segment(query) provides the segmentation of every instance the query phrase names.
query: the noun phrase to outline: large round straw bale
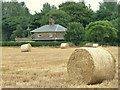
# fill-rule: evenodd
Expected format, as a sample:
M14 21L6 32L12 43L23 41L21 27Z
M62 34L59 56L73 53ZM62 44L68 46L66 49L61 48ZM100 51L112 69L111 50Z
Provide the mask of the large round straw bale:
M114 78L115 70L115 63L113 58L111 54L107 51L102 48L92 48L88 47L90 48L85 48L77 49L73 52L69 59L67 66L67 70L70 81L75 83L78 84L92 84L96 83L101 82L104 80L110 80Z
M30 52L31 50L31 44L29 43L27 44L21 45L21 52Z
M67 43L61 43L61 44L60 48L63 49L70 47L69 46L69 44Z

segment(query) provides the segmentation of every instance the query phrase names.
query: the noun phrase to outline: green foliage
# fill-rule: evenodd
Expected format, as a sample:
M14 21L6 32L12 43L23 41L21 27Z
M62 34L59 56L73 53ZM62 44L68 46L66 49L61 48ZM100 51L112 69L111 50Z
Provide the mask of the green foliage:
M92 18L94 19L94 21L102 20L106 20L110 21L115 19L118 18L118 6L117 2L102 2L104 3L99 3L100 5L100 9L96 12Z
M62 43L66 43L66 41L62 42L53 41L51 42L52 41L46 42L47 41L43 42L45 41L37 42L17 42L13 41L10 41L6 42L0 42L0 45L4 46L2 47L6 46L4 47L9 46L21 46L21 45L30 43L32 46L33 47L37 47L41 46L39 47L44 46L54 46L57 47L55 46L59 47L61 44ZM99 45L105 45L114 46L118 46L118 43L116 42L109 43L103 42L99 42ZM84 41L82 42L78 45L83 46L87 43L89 42L86 41ZM68 42L67 41L67 43L68 43Z
M19 16L29 16L30 15L29 11L24 2L20 2L20 4L17 0L13 2L12 1L8 2L4 1L6 2L2 2L2 15L5 16L12 16L10 17Z
M118 43L120 47L120 4L118 4L118 17L119 15L118 20ZM119 3L120 3L120 2L119 1Z
M9 17L3 16L2 19L2 33L3 41L5 41L12 40L10 39L11 35L14 36L12 35L13 33L14 30L15 32L17 25L20 25L24 31L25 30L29 27L28 26L30 21L30 17L23 16L13 17ZM24 33L26 37L27 35L26 31L25 33Z
M17 25L16 28L15 32L14 30L13 33L10 38L12 39L10 40L14 40L16 36L17 37L20 38L25 37L25 33L27 33L27 30L23 30L21 26L22 25Z
M116 11L117 13L117 7L118 9L117 2L118 1L114 2L109 2L103 1L103 3L99 3L100 5L100 9L107 9L111 11Z
M55 8L57 7L53 5L51 5L48 3L43 4L43 8L42 8L41 12L35 13L35 15L30 15L29 11L24 2L19 2L16 0L12 0L9 2L1 2L2 4L2 16L3 14L2 21L2 39L3 41L7 41L14 40L16 36L19 37L27 37L28 35L27 30L28 26L30 27L30 31L40 27L43 25L45 25L49 24L49 19L52 18L55 20L55 24L59 24L65 27L68 27L68 29L65 36L65 39L74 43L77 45L83 45L84 43L84 33L86 33L86 39L89 41L95 42L106 43L114 43L118 40L120 41L119 38L120 34L119 36L120 31L118 31L118 39L117 38L117 30L119 29L120 25L118 16L120 16L118 12L120 9L117 8L120 7L120 5L115 2L106 2L100 3L100 9L95 13L91 10L90 6L90 4L88 8L85 4L85 2L77 2L79 3L71 2L66 2L59 5L59 9ZM85 32L83 26L86 27L86 31ZM101 20L109 20L107 21L99 21ZM71 22L79 22L77 23L70 23ZM98 21L96 22L90 22L92 21ZM87 27L85 26L88 25Z
M49 24L49 19L52 18L54 19L55 23L55 24L59 24L65 27L67 26L67 22L68 24L70 20L70 16L65 12L61 10L52 10L47 13L45 14L47 15L43 15L41 21L41 25L44 25Z
M69 16L70 14L71 20L71 22L78 22L82 23L84 27L90 22L91 22L91 17L93 16L94 12L89 8L84 4L86 3L78 2L80 3L70 2L64 2L66 3L61 3L63 4L59 5L59 9L65 11Z
M30 23L30 29L33 30L40 27L40 26L44 25L49 24L49 19L51 18L47 17L50 15L47 16L46 14L52 10L57 10L56 6L52 5L48 4L50 3L47 3L43 4L43 9L42 7L41 13L35 13L35 15L32 15L32 19Z
M112 15L111 11L110 11L107 9L102 9L98 10L94 16L94 20L96 21L103 20L109 20L110 22L111 18L111 14Z
M46 13L50 11L50 10L57 9L56 6L52 5L52 7L49 3L45 3L44 5L43 3L43 7L41 11L42 13Z
M92 22L88 25L87 26L85 29L86 29L86 38L88 41L97 42L114 42L116 40L117 42L117 29L114 28L112 24L108 21L95 21L97 22Z
M111 22L114 28L118 29L118 24L120 24L120 22L118 22L118 18L115 19L111 21Z
M112 46L118 46L118 42L112 42L110 43L106 42L99 42L99 45L103 45Z
M90 42L87 41L83 41L78 45L82 47L86 44Z
M29 24L31 20L30 19L31 15L30 15L29 11L24 2L19 2L16 0L10 0L12 1L7 2L9 1L3 1L2 4L2 17L3 15L2 20L2 40L4 41L8 41L12 39L10 38L11 36L13 41L13 37L16 37L11 33L15 32L13 33L17 32L15 31L18 24L19 25L21 26L23 30L26 30L28 26L28 24ZM24 31L24 35L27 36L26 32Z
M46 42L42 41L40 42L29 42L31 44L32 46L32 47L45 46L60 46L62 42L59 42L55 41L57 42L53 41L52 42L50 41L47 42L45 41ZM20 46L24 44L27 44L28 42L6 42L2 42L2 46ZM65 41L64 40L64 42L65 42Z
M41 20L41 13L35 13L35 15L32 15L30 20L31 20L29 24L30 30L33 30L41 26L40 22Z
M12 33L16 35L14 36L17 36L19 38L23 37L22 32L23 34L23 30L21 26L19 25L17 25L16 30Z
M41 24L41 13L36 13L36 14L31 16L30 29L31 30L33 30L41 26L40 22Z
M82 24L75 22L71 22L73 23L69 23L67 29L66 33L64 37L65 37L65 40L73 42L75 45L79 45L84 39L84 32L85 34L84 28Z

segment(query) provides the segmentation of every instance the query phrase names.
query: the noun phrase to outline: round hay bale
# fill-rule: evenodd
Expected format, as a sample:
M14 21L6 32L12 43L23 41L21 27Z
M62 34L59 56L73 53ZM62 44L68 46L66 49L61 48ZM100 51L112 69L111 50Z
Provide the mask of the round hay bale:
M92 84L102 82L104 80L110 80L114 78L115 70L115 62L111 54L107 51L102 48L82 48L80 49L76 49L72 54L69 59L67 66L68 77L70 81L75 83L78 84Z
M69 44L67 43L61 43L61 44L60 48L63 49L70 47L69 46Z
M31 44L29 43L27 44L21 45L21 52L30 52L31 50Z
M92 47L94 45L91 43L87 43L83 46L88 47Z
M96 48L100 45L97 44L93 44L93 47Z

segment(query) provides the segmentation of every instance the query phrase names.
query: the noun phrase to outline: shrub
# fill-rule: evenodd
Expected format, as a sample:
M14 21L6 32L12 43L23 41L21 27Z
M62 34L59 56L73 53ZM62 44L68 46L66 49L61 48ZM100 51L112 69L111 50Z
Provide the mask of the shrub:
M48 41L44 42L46 41L42 41L40 42L2 42L2 46L22 46L20 45L30 43L33 47L44 46L61 46L59 45L63 42L60 42L55 41L57 42L53 41ZM66 41L62 41L64 42Z
M91 42L113 42L117 40L117 29L114 28L112 24L108 21L95 21L97 22L92 22L88 25L87 26L85 29L86 29L86 39Z

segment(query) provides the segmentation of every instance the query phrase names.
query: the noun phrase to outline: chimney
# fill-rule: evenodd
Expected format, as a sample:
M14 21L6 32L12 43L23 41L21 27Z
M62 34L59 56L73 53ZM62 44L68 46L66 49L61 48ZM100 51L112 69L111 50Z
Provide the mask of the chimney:
M49 25L54 25L54 19L52 17L49 21Z

